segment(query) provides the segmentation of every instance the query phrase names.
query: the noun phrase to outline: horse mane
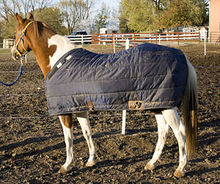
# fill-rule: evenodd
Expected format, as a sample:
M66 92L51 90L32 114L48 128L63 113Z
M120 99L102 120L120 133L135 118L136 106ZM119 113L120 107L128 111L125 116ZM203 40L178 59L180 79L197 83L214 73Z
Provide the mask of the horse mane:
M35 32L34 30L35 34L35 36L38 38L41 36L43 31L45 30L49 33L47 34L52 34L50 33L55 34L56 34L48 25L39 21L34 21L33 24Z

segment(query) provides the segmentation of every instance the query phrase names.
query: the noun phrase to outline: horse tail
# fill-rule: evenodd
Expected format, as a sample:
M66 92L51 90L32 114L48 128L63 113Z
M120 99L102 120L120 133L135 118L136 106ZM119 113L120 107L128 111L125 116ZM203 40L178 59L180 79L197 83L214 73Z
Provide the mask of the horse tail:
M197 109L197 105L198 101L197 96L197 80L196 73L193 66L191 64L187 59L188 73L187 82L185 90L181 104L182 114L182 118L184 122L186 129L186 147L188 155L188 158L191 158L194 154L196 149L197 143L198 128Z

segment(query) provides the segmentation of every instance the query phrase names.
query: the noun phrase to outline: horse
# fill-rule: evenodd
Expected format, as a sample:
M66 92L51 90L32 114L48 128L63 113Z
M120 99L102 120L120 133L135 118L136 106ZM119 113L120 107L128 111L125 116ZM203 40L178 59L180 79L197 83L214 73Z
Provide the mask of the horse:
M185 85L184 93L182 96L180 107L175 106L167 108L159 108L154 110L158 129L158 138L155 150L151 159L147 163L144 169L152 171L156 166L156 164L160 157L164 146L169 128L172 129L177 140L179 149L179 164L174 173L174 177L183 177L185 174L185 167L189 159L195 152L197 144L198 125L197 114L197 91L196 86L197 84L196 73L190 62L186 58L187 62L187 81ZM46 79L48 74L60 58L68 52L77 48L77 46L70 43L66 37L57 34L44 23L35 20L32 14L28 13L26 18L24 18L18 14L15 15L17 20L15 44L11 51L13 59L17 60L32 50L44 76ZM70 171L73 163L73 130L72 113L58 115L60 121L63 129L64 137L66 148L66 161L61 167L58 172L63 173ZM88 117L88 111L80 111L73 114L75 114L80 125L85 139L88 145L89 151L89 157L86 166L88 167L92 167L96 164L95 155L95 148L92 137L92 133ZM178 110L181 106L182 118L179 116Z

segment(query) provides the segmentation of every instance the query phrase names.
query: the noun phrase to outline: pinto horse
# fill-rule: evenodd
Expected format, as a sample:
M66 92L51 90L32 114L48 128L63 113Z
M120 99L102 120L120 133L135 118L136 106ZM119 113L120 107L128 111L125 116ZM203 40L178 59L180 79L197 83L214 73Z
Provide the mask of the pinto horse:
M181 103L183 119L181 119L177 111L177 107L158 109L155 111L155 116L158 128L158 139L152 159L145 165L145 170L153 170L157 161L158 161L165 143L169 127L173 130L175 136L178 142L179 150L179 164L174 174L176 177L180 177L184 176L185 172L184 168L187 163L188 159L195 151L197 139L197 101L196 78L196 74L192 65L187 60L187 79L185 88ZM27 18L22 18L20 15L16 14L17 23L16 32L16 38L14 47L12 49L12 56L14 59L18 59L23 56L28 52L32 50L43 73L45 78L50 70L63 55L76 47L69 42L68 39L63 36L57 34L53 31L45 24L35 20L32 14L28 12ZM61 173L69 171L73 162L73 144L72 113L69 114L59 115L59 119L61 123L63 130L66 147L66 160L59 171ZM89 158L86 164L87 167L91 167L96 164L95 157L95 149L88 117L88 112L83 111L75 113L75 114L81 126L83 134L87 142L89 149Z

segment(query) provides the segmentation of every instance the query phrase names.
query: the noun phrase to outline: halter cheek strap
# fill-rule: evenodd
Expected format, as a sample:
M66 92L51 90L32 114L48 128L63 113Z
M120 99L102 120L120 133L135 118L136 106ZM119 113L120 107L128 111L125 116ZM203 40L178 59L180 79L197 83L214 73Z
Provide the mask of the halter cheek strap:
M26 48L25 50L23 37L25 36L25 35L27 28L34 22L32 21L28 23L22 31L20 35L20 37L16 44L15 43L16 48L16 52L19 56L23 56L24 55L28 52ZM19 52L18 46L20 42L22 47L24 53L23 54L20 50Z

